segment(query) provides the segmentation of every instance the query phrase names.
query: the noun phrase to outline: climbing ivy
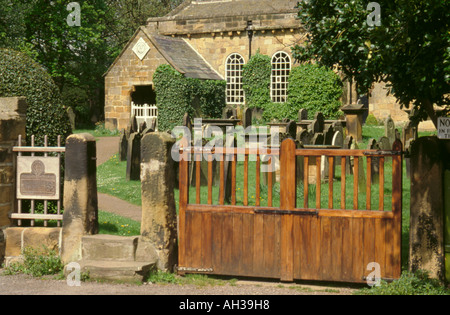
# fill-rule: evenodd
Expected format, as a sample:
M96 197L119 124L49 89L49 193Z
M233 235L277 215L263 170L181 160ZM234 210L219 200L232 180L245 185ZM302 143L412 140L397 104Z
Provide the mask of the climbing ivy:
M271 60L269 56L263 55L258 52L251 57L247 64L243 65L242 77L243 89L245 93L246 103L249 108L258 108L265 109L271 103L270 92L271 64Z
M167 131L172 129L176 126L182 125L183 117L186 112L192 117L215 118L220 118L225 104L225 93L226 85L225 81L219 80L203 80L183 77L184 76L169 65L161 65L156 69L153 79L156 95L156 100L158 108L158 128L162 131Z
M288 118L295 119L299 109L304 108L308 110L308 118L312 119L315 113L320 111L329 119L337 119L342 113L340 110L342 104L340 100L343 92L342 88L343 84L339 76L331 70L325 67L314 64L303 64L292 69L289 76L288 96L288 100L286 104L288 108L287 112Z

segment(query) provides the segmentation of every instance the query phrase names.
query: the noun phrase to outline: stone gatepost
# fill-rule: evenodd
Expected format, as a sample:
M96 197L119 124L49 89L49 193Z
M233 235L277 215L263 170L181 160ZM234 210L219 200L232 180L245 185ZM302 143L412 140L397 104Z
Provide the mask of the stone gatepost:
M150 261L151 257L147 258L144 256L157 254L158 259L158 269L172 271L177 261L177 226L176 211L174 195L174 184L176 181L174 162L171 155L171 150L176 140L166 133L155 132L145 135L142 140L141 145L141 174L142 208L141 235L138 244L136 255L137 261Z
M64 207L62 237L62 241L61 258L64 263L70 263L81 259L81 240L84 235L92 235L98 233L98 208L96 174L96 145L95 138L89 134L76 134L68 137L66 141L65 166L64 191Z
M442 141L437 139L437 137L422 137L412 143L411 152L411 195L410 218L410 249L409 267L411 271L424 270L430 272L430 277L443 280L445 272L444 261L444 192L443 185L444 163L448 156L442 149Z
M14 155L12 149L17 143L18 136L21 135L25 140L26 118L27 103L24 97L11 97L9 98L0 98L0 266L3 260L5 248L5 239L3 230L11 225L11 220L9 216L15 209L16 204L15 199L15 168Z

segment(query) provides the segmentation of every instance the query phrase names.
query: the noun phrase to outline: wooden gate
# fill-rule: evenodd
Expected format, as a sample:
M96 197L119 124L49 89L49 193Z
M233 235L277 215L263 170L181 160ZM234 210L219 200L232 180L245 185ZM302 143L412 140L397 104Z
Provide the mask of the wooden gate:
M308 280L363 282L378 271L381 278L396 279L400 277L401 269L402 160L401 143L397 151L311 149L296 149L294 140L287 139L282 142L280 149L269 150L264 156L256 149L231 149L231 162L226 162L225 156L230 153L230 149L217 148L212 152L197 151L185 145L181 150L183 158L180 162L179 237L179 273L197 273L256 277L277 278L283 281ZM201 194L201 163L207 163L207 194ZM219 181L218 188L213 183L213 154L225 157L217 163ZM188 157L197 155L207 156L207 162L196 161L188 163ZM269 158L269 173L261 174L261 164ZM274 158L279 158L279 173L273 172ZM230 202L226 202L226 188L229 184L231 188ZM244 162L237 162L238 154L244 155ZM230 168L231 177L227 183L227 168ZM190 169L194 178L190 189ZM215 190L218 195L217 202L213 203ZM279 185L275 183L275 176L279 177ZM263 185L262 176L267 180ZM323 164L328 164L324 172ZM328 179L323 180L323 172Z

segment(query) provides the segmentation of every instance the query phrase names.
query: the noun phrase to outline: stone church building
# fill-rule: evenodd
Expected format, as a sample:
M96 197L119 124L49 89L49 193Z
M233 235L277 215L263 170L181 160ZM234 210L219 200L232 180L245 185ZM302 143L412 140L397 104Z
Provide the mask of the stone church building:
M293 46L302 44L305 34L297 18L298 11L296 8L297 0L186 0L181 5L164 17L150 18L145 25L138 29L105 74L105 126L110 129L119 129L126 128L133 113L138 117L157 116L156 96L153 87L153 74L160 64L169 64L187 77L205 79L223 80L227 81L226 102L230 107L245 104L245 96L242 89L241 73L242 67L257 51L272 58L271 97L274 102L286 102L287 86L287 79L290 69L296 65L290 50ZM407 114L400 109L393 97L386 97L386 91L380 86L376 86L369 100L369 109L378 119L383 119L390 115L397 121L408 120ZM355 93L350 93L348 87L343 97L343 103L356 102Z

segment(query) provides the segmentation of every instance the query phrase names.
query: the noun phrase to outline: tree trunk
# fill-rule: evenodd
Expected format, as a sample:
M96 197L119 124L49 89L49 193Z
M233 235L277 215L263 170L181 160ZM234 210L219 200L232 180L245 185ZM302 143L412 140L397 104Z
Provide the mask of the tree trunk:
M437 116L433 106L433 103L428 99L426 99L421 102L426 112L432 121L436 128L437 128Z

